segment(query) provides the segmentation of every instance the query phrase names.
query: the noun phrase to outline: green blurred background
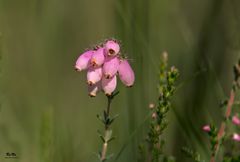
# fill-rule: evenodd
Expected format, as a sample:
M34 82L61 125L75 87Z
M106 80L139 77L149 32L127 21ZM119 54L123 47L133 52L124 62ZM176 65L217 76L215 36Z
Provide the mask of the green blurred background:
M180 150L182 146L191 146L195 149L198 149L206 160L209 156L209 146L205 144L207 136L200 131L203 124L214 121L219 124L222 112L219 106L220 100L228 96L228 92L231 88L232 72L232 66L240 56L240 0L234 0L79 0L0 0L0 35L1 71L0 80L1 84L0 141L0 161L39 162L88 162L97 161L94 154L100 149L100 141L96 131L104 126L96 119L96 114L101 113L106 106L106 97L101 93L95 98L88 97L87 93L85 73L78 73L74 71L74 65L77 57L85 49L108 38L114 37L122 42L122 50L129 56L136 75L136 83L133 88L127 89L119 82L118 87L120 93L113 103L113 114L120 114L113 127L114 135L118 137L110 145L109 153L118 154L121 148L123 148L119 158L111 160L118 162L136 162L138 157L138 144L143 141L148 123L142 124L148 113L148 104L156 101L157 97L158 66L161 53L166 50L169 54L169 64L174 65L180 70L181 76L179 82L180 87L174 97L173 108L170 112L168 118L170 123L165 134L166 141L165 153L176 156L177 161L188 161L181 154ZM16 152L18 159L4 159L5 152ZM134 138L130 137L135 130Z

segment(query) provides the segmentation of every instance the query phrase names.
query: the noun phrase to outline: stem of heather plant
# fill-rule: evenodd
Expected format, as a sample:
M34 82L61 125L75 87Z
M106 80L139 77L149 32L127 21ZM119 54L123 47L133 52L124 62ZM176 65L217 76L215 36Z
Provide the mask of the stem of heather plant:
M108 140L104 140L106 141L103 143L101 155L101 161L102 161L106 160L106 156L108 145ZM106 113L106 118L109 118L110 114L110 110L111 104L113 97L111 96L107 96L108 101ZM109 129L109 123L108 125L106 121L105 126L105 132L104 139L108 138L107 137L107 133Z
M234 69L234 79L233 86L231 90L229 100L228 98L227 106L225 114L225 119L221 124L220 128L217 135L217 141L214 147L214 149L211 156L210 161L211 162L215 162L215 158L220 146L225 133L226 125L228 123L226 123L230 116L232 111L232 107L234 103L235 96L235 92L237 88L240 88L240 84L239 80L240 76L240 59L236 65L235 64L233 71Z
M225 115L225 119L221 124L220 128L218 132L217 138L217 142L215 146L214 151L211 156L210 161L211 162L215 162L215 156L217 153L219 149L220 145L220 143L225 133L226 123L226 122L230 116L232 110L232 106L234 102L235 94L235 92L233 88L230 93L230 96L228 102L226 111Z
M109 142L113 140L115 138L113 137L112 136L112 129L111 131L110 127L113 122L118 116L119 115L116 115L112 117L110 115L111 104L113 99L119 92L119 91L116 92L108 96L107 97L107 107L105 111L104 109L103 116L97 116L104 124L104 135L103 135L99 132L101 140L102 138L103 143L101 152L99 154L99 160L102 162L106 162L110 157L111 156L107 156L107 153Z

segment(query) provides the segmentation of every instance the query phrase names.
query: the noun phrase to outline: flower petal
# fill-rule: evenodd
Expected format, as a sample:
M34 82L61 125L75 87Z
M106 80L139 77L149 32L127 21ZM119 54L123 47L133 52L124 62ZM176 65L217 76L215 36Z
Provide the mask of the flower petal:
M116 88L117 84L117 81L116 74L113 78L107 79L103 77L102 80L102 88L104 92L107 96L110 96Z
M97 67L101 66L104 62L105 58L104 53L104 48L100 48L98 49L94 52L94 53L91 58L91 61L90 62L93 67Z
M115 74L116 76L117 70L118 72L119 62L119 58L117 57L109 57L108 59L107 57L103 66L103 73L104 77L108 78L106 79L112 78Z
M88 69L87 76L87 83L90 85L96 84L97 82L101 80L102 76L102 69L101 67L93 68L95 67L91 67Z
M114 56L118 54L120 50L120 46L119 45L116 41L112 40L108 40L105 45L105 52L107 56Z
M92 56L95 51L91 50L89 50L85 52L79 56L77 60L75 65L75 69L78 71L81 71L87 69L89 65L89 60L90 60Z
M90 98L91 97L95 97L97 94L101 89L101 81L97 82L97 83L92 85L88 85L88 90Z
M120 63L118 70L120 79L123 83L124 84L129 87L133 86L135 80L135 76L133 71L127 60L121 60Z

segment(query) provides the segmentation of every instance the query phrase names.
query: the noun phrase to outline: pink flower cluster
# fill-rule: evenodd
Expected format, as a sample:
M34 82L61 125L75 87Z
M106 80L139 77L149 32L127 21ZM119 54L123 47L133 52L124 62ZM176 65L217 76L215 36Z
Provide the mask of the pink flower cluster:
M116 88L117 84L117 73L120 79L126 87L131 87L134 83L135 77L134 73L130 65L127 60L121 57L120 52L120 46L118 42L114 40L108 40L103 44L94 48L95 49L85 51L84 53L80 55L76 62L75 67L77 71L87 70L87 80L89 95L94 98L100 90L103 90L106 95L111 95Z

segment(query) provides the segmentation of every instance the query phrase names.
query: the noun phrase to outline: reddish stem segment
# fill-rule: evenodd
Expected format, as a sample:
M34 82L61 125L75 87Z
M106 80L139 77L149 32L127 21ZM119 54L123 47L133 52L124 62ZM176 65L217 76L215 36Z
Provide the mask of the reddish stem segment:
M225 119L221 124L217 137L217 142L215 146L214 145L214 150L215 150L212 154L210 160L210 162L215 162L215 155L216 155L219 148L220 142L222 139L225 133L226 123L226 121L230 116L232 110L232 106L234 102L235 94L234 90L232 89L230 94L230 98L229 98L226 111L225 115Z

